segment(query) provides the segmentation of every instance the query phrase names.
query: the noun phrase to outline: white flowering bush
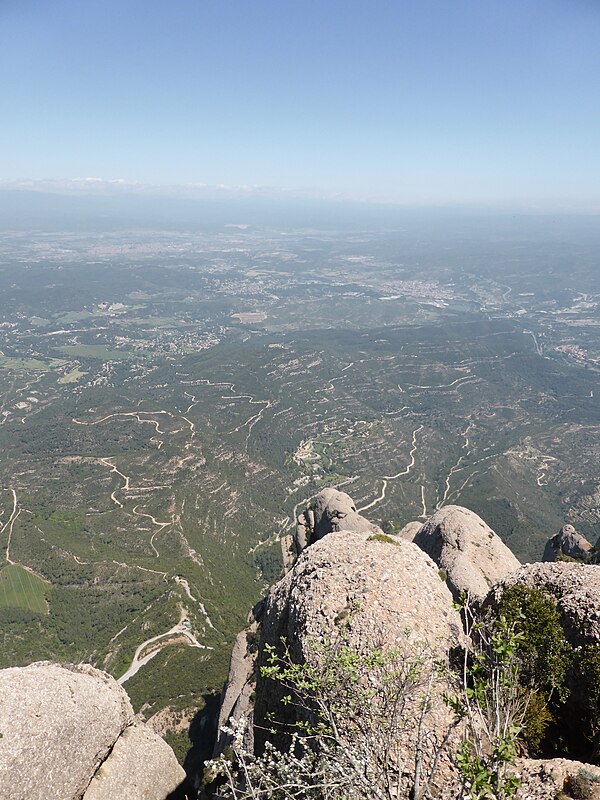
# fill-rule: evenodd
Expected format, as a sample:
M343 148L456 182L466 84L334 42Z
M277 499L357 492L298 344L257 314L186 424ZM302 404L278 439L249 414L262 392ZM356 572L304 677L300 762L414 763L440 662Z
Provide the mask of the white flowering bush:
M424 646L409 645L408 636L402 648L389 650L375 645L361 652L350 644L346 626L334 641L314 642L311 663L295 663L284 643L282 656L267 645L267 664L261 668L262 676L277 682L284 690L282 704L291 707L285 717L294 719L294 723L283 723L275 714L267 720L269 734L263 752L257 755L246 748L247 720L231 721L226 731L232 740L228 751L207 765L206 780L223 780L216 796L241 800L265 798L331 800L362 798L366 800L388 800L405 796L408 785L414 799L425 797L438 767L440 755L454 724L449 725L444 735L429 725L433 694L441 677L442 667Z
M350 643L351 616L334 641L314 642L311 662L296 663L283 640L280 653L266 645L266 663L261 669L262 677L276 682L283 691L281 702L286 712L266 718L265 746L258 754L248 749L248 719L233 720L222 730L232 738L227 752L207 764L205 782L219 786L214 796L226 800L384 800L427 800L440 795L439 769L444 762L444 795L465 800L508 800L515 795L520 781L513 770L531 693L522 687L519 648L522 634L517 621L508 622L504 617L476 621L467 603L462 610L473 643L453 670L424 646L411 645L409 633L398 650L374 646L360 650Z

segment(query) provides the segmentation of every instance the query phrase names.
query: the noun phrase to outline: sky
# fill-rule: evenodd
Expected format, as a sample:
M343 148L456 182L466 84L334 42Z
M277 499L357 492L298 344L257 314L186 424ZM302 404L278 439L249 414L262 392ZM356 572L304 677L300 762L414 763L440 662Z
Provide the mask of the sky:
M0 0L0 186L76 187L91 191L133 186L185 192L194 186L235 193L267 192L424 206L474 205L557 210L600 210L600 0L51 0Z

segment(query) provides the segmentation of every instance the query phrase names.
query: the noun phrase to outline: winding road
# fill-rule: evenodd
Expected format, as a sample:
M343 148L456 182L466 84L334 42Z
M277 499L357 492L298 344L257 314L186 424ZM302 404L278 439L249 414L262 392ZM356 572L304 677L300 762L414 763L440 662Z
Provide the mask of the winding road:
M410 460L408 464L405 468L394 475L383 476L383 481L381 494L370 503L357 509L359 513L369 509L380 503L385 499L388 482L398 479L399 477L408 475L415 465L415 457L418 447L416 439L419 432L423 430L424 426L422 424L413 431L412 440L412 445L410 453Z
M135 652L131 663L126 672L117 679L117 682L122 685L135 675L138 671L161 651L165 646L169 645L174 637L185 637L188 641L189 646L211 651L213 648L202 644L195 638L189 627L189 621L185 612L182 610L179 622L169 630L161 634L151 637L138 646ZM161 643L145 655L141 655L146 648L154 643Z

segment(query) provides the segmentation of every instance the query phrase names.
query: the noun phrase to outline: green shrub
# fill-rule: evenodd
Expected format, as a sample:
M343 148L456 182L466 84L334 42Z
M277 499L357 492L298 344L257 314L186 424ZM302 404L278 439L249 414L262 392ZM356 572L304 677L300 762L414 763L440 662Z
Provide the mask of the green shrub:
M564 701L569 694L566 682L567 674L573 663L573 649L566 639L558 610L553 600L543 591L520 585L516 585L506 589L498 606L498 613L504 615L510 621L518 621L523 637L518 651L523 663L522 679L542 693L546 695L549 701Z
M596 644L583 647L578 650L575 657L575 674L578 688L585 699L584 707L581 709L584 735L592 745L593 749L592 758L597 761L600 754L600 645Z
M518 651L521 664L520 681L523 687L532 690L524 726L523 739L531 756L543 754L547 729L554 724L560 725L564 704L569 695L567 678L573 667L574 651L565 636L559 613L552 598L542 591L521 585L516 585L505 589L496 613L505 616L507 620L518 623L521 634Z
M389 543L395 546L399 546L398 542L390 536L386 534L381 533L377 533L372 535L368 537L367 541L372 541L376 542Z

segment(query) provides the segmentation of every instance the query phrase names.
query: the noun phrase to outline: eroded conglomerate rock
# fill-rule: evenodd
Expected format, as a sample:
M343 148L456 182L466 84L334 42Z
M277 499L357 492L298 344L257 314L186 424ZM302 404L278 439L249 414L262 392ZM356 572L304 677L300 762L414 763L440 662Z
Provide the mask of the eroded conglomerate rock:
M342 629L348 645L360 652L368 651L372 645L398 649L408 658L424 658L424 671L430 670L433 659L446 660L450 649L463 640L460 617L453 607L451 594L432 560L412 543L376 534L340 530L330 533L303 552L293 568L269 593L261 623L260 664L265 662L264 649L267 644L281 651L282 639L287 643L293 659L298 662L319 663L319 643L336 638ZM289 711L290 719L284 718L287 707L281 706L282 688L276 683L258 674L254 715L256 741L259 749L265 738L266 723L272 713L280 721L293 722L293 710ZM441 741L451 721L451 714L442 699L443 682L437 674L433 691L436 696L426 722L429 733L426 748ZM410 791L410 766L414 761L417 720L423 697L417 694L409 701L405 710L406 728L402 734L408 772L402 778ZM449 759L444 754L440 771L442 783L451 785L453 769ZM432 755L427 750L425 761Z
M328 489L320 494L299 519L299 559L285 577L272 589L261 608L257 632L260 636L258 666L265 663L264 648L266 644L281 652L283 638L294 661L320 664L323 642L344 638L352 649L365 654L373 644L400 648L407 655L429 653L444 662L454 645L465 643L460 619L452 604L452 598L467 592L480 608L498 603L506 587L520 584L541 590L556 602L567 638L575 648L589 644L600 645L600 566L562 562L521 565L511 552L477 514L457 506L443 507L424 523L410 522L398 535L390 538L360 515L349 495ZM275 682L261 676L249 647L246 632L239 641L222 716L254 713L256 744L259 751L267 736L271 718L287 724L295 722L294 711L280 703L284 690ZM516 796L522 800L600 800L600 768L562 758L537 760L523 758L509 771L518 773L521 783ZM453 734L448 741L431 792L442 800L461 796L456 764L458 740ZM399 796L410 796L419 701L403 710L409 721L400 742L404 767ZM452 718L443 701L444 681L438 678L434 685L427 729L432 741L440 741ZM569 713L577 721L585 716L582 709L591 702L580 687L571 686ZM257 674L255 708L248 695ZM567 526L560 532L564 539L573 533Z
M307 546L321 539L329 533L342 530L349 531L374 533L381 532L380 528L358 513L353 500L348 494L332 488L328 488L321 491L314 499L311 505L298 517L296 531L296 548L298 553L302 552Z
M565 556L579 560L583 560L593 548L592 544L571 525L567 524L562 527L560 531L556 535L549 539L545 547L542 562L554 562L561 556Z
M218 721L218 732L214 750L215 756L223 753L231 741L231 736L222 730L231 718L238 720L243 717L250 722L246 735L245 744L250 752L253 748L253 698L256 681L256 664L258 653L258 616L263 604L259 604L252 614L247 628L240 632L235 639L230 660L227 680L221 696L221 703Z
M168 798L178 787L185 776L173 752L164 740L142 724L135 724L126 728L117 740L109 757L94 776L82 800L148 800L156 798Z
M522 585L543 591L556 602L566 636L571 644L577 646L581 645L600 644L600 565L581 564L573 562L549 562L524 565L494 586L486 599L485 604L497 604L507 586Z
M26 667L0 670L0 797L15 800L78 800L87 795L86 789L100 767L109 773L113 754L121 750L120 739L133 723L133 711L127 695L111 676L88 665L64 666L47 662L38 662ZM153 733L146 731L144 749L131 747L134 738L127 746L129 768L133 772L147 757L151 739L153 743L152 752L162 754L157 766L164 774L164 780L138 795L119 793L112 796L124 798L143 797L147 800L163 800L166 796L161 787L169 786L169 792L182 782L185 775L168 746ZM93 795L97 799L109 795Z
M450 505L438 510L426 521L414 538L414 543L430 556L446 574L448 584L455 598L459 598L463 594L468 594L472 600L481 601L487 594L491 586L519 567L520 562L487 524L474 512L460 506Z
M518 760L514 770L520 779L520 785L515 796L520 800L587 800L600 800L600 768L592 765L561 758L551 759L523 759Z

